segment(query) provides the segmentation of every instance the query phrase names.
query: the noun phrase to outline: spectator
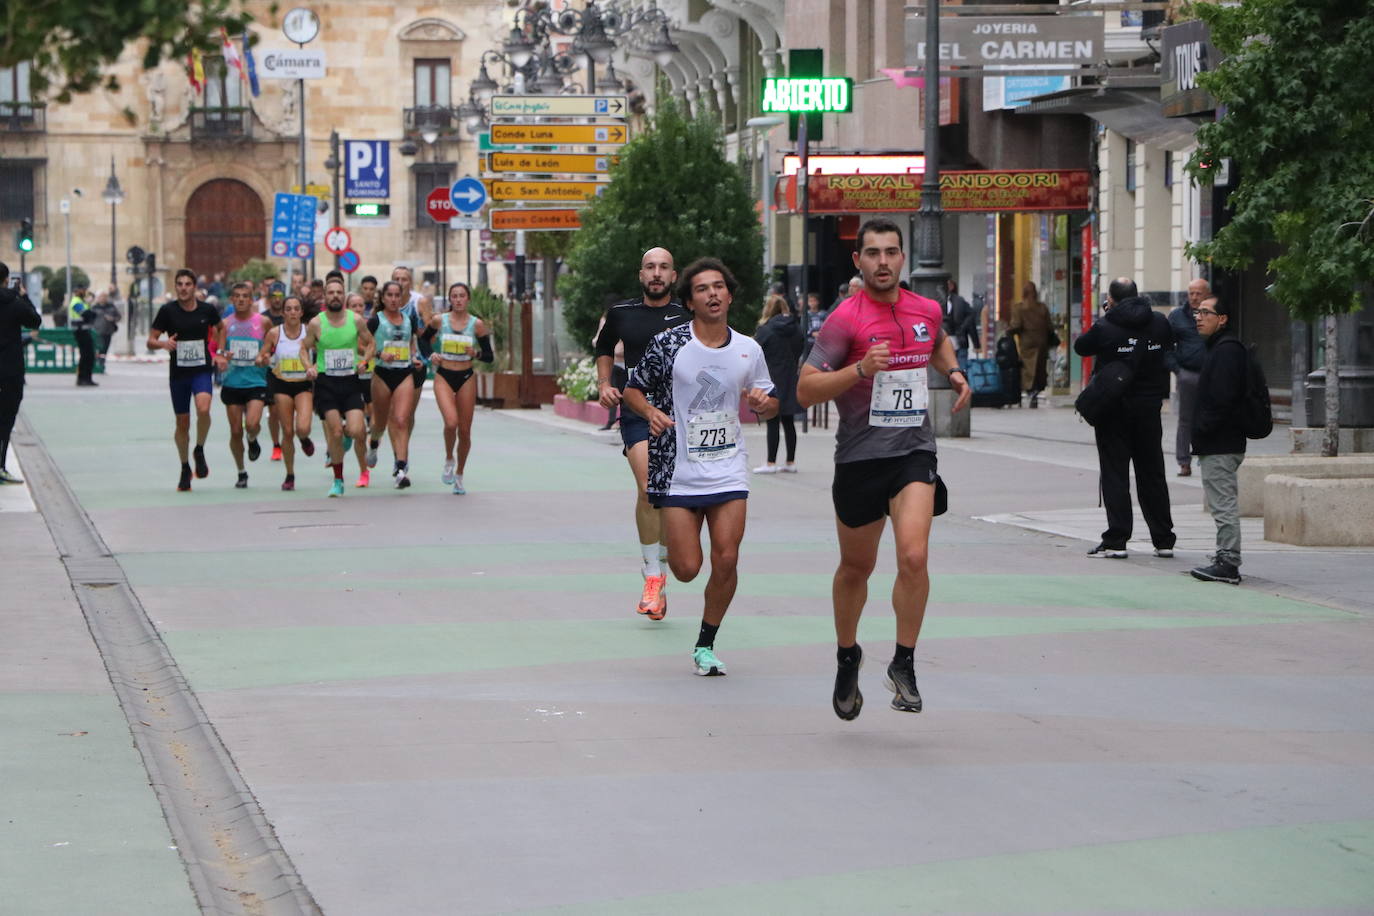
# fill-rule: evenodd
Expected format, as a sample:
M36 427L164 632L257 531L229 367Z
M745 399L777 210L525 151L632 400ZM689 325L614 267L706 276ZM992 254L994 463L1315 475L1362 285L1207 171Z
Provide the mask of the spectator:
M1023 285L1022 300L1014 304L1008 332L1016 339L1022 364L1021 375L1021 390L1030 394L1030 408L1038 408L1038 396L1047 385L1047 362L1052 330L1049 308L1039 299L1036 284L1028 281Z
M78 280L73 283L72 294L67 313L69 327L73 332L75 342L78 349L78 360L76 386L93 387L99 386L92 377L95 365L95 346L92 324L95 318L95 313L86 301L88 284Z
M966 299L959 294L957 282L951 277L946 284L948 292L943 323L946 335L950 337L954 345L957 359L961 369L967 370L970 345L976 350L979 346L979 340L974 311Z
M105 365L107 353L122 318L119 308L112 300L112 292L102 291L96 296L96 301L92 308L94 315L92 330L95 336L97 364L103 369Z
M1209 282L1199 277L1188 284L1187 301L1169 314L1168 319L1175 336L1176 346L1169 359L1169 368L1175 375L1176 416L1177 424L1175 447L1176 460L1179 466L1178 476L1191 476L1191 434L1194 417L1194 407L1198 394L1199 373L1208 348L1199 332L1194 310L1211 294Z
M19 290L9 288L9 267L0 261L0 484L24 482L6 468L10 437L23 396L25 373L25 329L36 330L41 326L41 318L30 299Z
M803 334L801 326L783 296L774 294L768 297L755 338L763 352L779 405L778 414L767 420L767 459L765 464L754 469L755 474L772 474L780 471L796 473L795 458L797 440L794 416L802 410L796 396L800 356L803 349ZM786 441L786 463L780 468L776 465L781 435Z
M1192 419L1191 448L1198 457L1204 493L1217 529L1217 548L1211 565L1192 569L1190 575L1200 580L1240 584L1241 536L1238 505L1237 474L1246 452L1246 435L1241 422L1243 404L1247 390L1249 354L1229 326L1230 307L1215 297L1202 299L1194 310L1197 332L1205 341L1205 355L1197 381L1195 410Z

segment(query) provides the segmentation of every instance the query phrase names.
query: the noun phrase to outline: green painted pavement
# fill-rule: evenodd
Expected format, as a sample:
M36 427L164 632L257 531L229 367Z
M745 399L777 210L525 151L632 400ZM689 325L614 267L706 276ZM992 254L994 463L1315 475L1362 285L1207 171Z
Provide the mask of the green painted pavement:
M686 654L698 626L694 616L658 624L632 619L552 621L513 620L394 626L300 627L172 631L163 636L195 691L255 688L308 683L426 675ZM1291 622L1285 618L1217 618L1118 615L1107 617L1007 617L927 618L922 639L975 638L1250 625L1262 622ZM807 645L830 645L835 637L831 617L730 617L720 639L724 651ZM882 641L892 638L891 615L873 614L861 621L860 640Z
M696 892L618 899L537 910L565 916L631 914L879 913L902 912L1021 913L1290 911L1308 913L1329 910L1368 912L1374 909L1374 821L1363 820L1194 834L1055 850L999 855L951 861L915 862L905 866L742 885L718 886Z
M41 894L23 894L21 911L27 916L85 914L139 914L145 916L199 913L189 883L124 718L111 695L0 693L0 731L9 740L0 746L0 781L3 785L5 829L0 840L0 888L43 889ZM0 910L18 913L7 905L0 890Z

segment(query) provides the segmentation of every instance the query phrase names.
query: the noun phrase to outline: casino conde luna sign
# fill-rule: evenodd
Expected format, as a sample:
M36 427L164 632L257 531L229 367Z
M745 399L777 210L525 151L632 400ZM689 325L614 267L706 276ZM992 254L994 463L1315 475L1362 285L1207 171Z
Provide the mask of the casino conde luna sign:
M981 170L942 172L940 178L942 205L947 212L1055 211L1089 209L1090 173L1085 170ZM811 214L872 213L917 211L920 206L922 174L816 174L809 177L809 205ZM799 211L795 173L779 184L779 209L789 211Z

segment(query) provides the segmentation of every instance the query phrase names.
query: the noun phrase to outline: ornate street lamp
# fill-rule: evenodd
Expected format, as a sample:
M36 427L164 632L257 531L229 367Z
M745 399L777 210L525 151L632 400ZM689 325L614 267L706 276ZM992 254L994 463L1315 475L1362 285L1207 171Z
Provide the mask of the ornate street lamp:
M116 234L116 207L125 200L125 195L116 176L114 159L112 155L111 160L111 171L102 195L103 200L111 206L111 287L117 287Z

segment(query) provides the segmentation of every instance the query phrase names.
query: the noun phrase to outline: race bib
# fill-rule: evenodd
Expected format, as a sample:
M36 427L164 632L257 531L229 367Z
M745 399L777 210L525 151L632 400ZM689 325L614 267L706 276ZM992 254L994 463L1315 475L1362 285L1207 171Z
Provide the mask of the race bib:
M924 423L928 404L927 370L922 367L895 371L880 371L874 376L870 406L869 425L877 427L919 427Z
M739 427L737 414L732 411L715 411L695 415L688 420L688 459L699 462L723 460L733 457L738 451L738 439Z
M356 350L348 349L332 349L324 351L324 362L326 375L333 376L347 376L355 374L356 358Z
M259 346L257 340L236 338L229 341L229 351L231 362L237 366L250 366L254 364L259 351Z
M469 359L473 348L474 340L470 335L444 335L441 340L441 355L445 358L457 360Z
M184 368L205 365L207 361L206 356L206 340L199 340L176 341L176 360L178 368Z
M287 357L278 359L277 373L280 378L287 381L298 381L303 380L307 377L306 366L299 357Z
M382 354L384 362L389 360L393 363L399 363L408 364L411 358L409 342L388 342L383 345Z

